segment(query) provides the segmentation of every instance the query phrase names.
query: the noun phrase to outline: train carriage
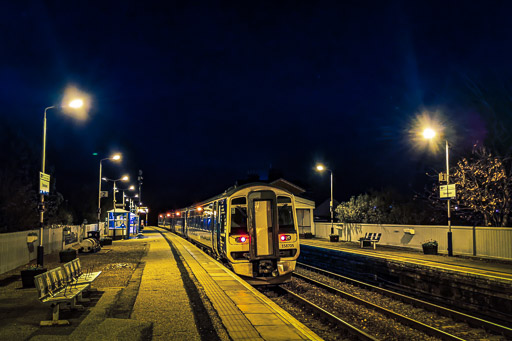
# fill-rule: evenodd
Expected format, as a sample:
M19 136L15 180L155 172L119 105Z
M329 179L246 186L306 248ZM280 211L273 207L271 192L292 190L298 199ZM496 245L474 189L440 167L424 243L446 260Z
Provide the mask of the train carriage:
M228 263L234 272L243 277L252 284L278 284L289 280L295 268L296 260L299 255L299 237L297 229L297 219L295 213L295 198L291 193L283 189L266 184L253 183L230 189L222 194L193 206L159 216L159 225L169 229L210 250L214 255Z

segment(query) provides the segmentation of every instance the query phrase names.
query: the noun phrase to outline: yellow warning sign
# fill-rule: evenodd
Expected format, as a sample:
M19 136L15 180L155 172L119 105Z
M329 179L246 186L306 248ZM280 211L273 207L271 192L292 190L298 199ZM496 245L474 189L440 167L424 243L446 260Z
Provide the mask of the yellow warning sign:
M40 172L40 193L46 195L48 195L50 190L50 176L51 175Z

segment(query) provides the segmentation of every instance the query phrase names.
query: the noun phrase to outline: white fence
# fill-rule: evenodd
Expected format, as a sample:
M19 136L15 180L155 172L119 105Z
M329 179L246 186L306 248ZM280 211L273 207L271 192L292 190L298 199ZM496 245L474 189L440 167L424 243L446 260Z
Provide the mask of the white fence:
M36 259L37 255L37 247L39 244L39 230L29 230L18 232L0 234L0 274L16 268L22 265L27 264ZM43 239L44 253L49 254L72 246L76 242L67 244L64 238L63 227L56 228L45 228L43 234ZM70 229L66 234L77 236L77 242L87 235L88 231L97 231L97 224L89 224L80 226L66 226ZM33 233L37 234L37 240L30 243L27 242L27 236ZM99 232L103 235L104 230L102 227Z
M352 224L334 224L334 233L339 235L341 241L349 241L358 242L359 238L364 237L367 232L382 233L381 239L379 244L384 245L397 246L418 249L422 249L421 244L426 241L431 240L436 240L439 244L438 249L440 253L447 253L447 238L448 226L407 225L369 224ZM461 255L470 255L484 257L506 259L512 259L512 228L452 226L453 253ZM330 233L331 227L331 223L325 223L315 222L314 233L319 238L328 238Z

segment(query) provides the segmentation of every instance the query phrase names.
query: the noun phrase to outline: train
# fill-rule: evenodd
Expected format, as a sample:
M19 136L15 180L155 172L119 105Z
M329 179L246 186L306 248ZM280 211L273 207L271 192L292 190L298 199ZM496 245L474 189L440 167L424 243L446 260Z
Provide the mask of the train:
M290 280L300 253L300 248L294 195L286 190L266 183L252 183L230 188L221 194L191 206L159 214L158 226L175 233L202 247L214 257L222 261L235 273L252 285L272 285L284 283Z

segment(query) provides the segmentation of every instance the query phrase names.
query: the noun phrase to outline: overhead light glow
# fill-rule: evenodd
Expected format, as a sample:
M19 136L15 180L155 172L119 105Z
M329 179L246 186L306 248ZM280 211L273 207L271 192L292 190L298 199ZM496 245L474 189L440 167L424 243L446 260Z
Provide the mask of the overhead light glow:
M423 137L427 139L431 139L435 137L436 136L436 132L433 129L429 128L425 128L423 132Z
M83 100L81 99L74 99L69 103L69 107L76 109L81 108L84 104Z

